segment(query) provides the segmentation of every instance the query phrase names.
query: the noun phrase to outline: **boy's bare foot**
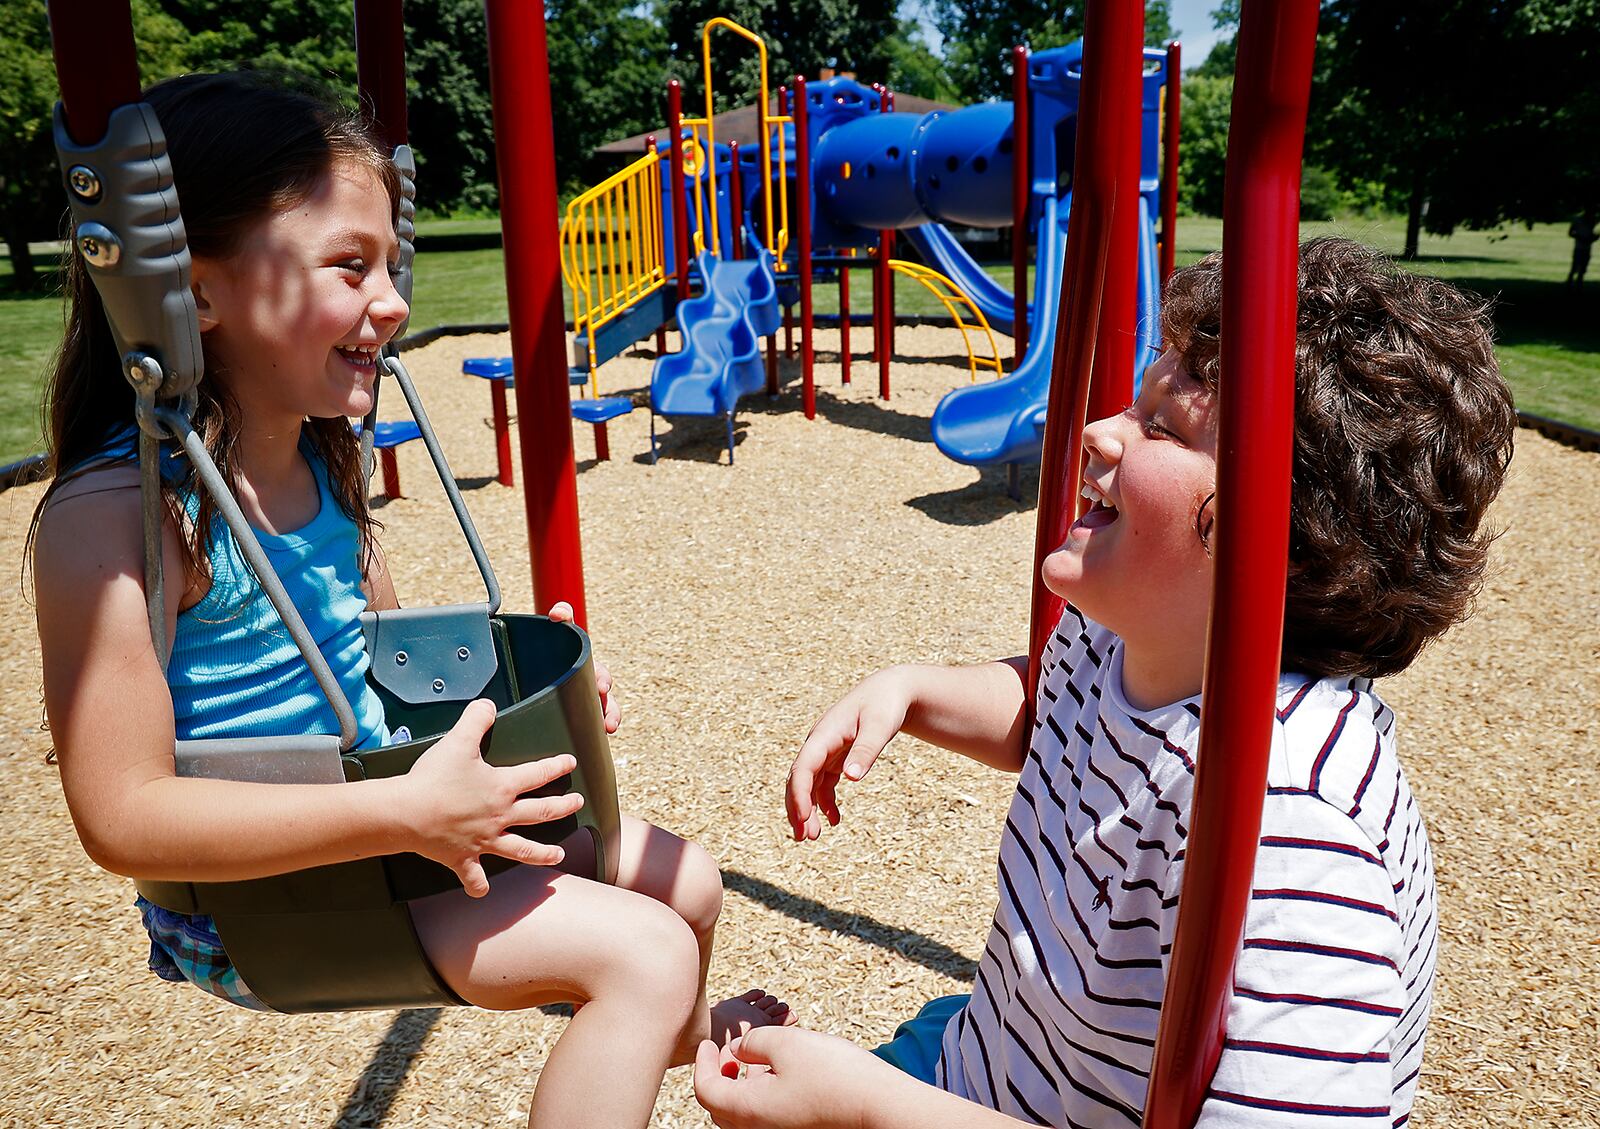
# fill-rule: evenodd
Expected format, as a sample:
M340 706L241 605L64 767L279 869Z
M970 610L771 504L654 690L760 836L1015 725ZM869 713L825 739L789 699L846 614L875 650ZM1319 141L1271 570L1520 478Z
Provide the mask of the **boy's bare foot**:
M794 1025L798 1018L785 1003L759 989L753 989L740 996L729 999L710 1007L710 1038L720 1047L726 1046L733 1038L743 1035L753 1028L772 1025Z

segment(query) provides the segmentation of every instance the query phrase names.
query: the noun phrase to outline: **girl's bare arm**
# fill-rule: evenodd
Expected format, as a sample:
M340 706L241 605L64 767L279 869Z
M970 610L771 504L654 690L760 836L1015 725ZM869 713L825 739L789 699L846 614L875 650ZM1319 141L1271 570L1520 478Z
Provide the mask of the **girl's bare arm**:
M504 833L508 826L558 818L580 805L578 796L526 801L518 797L572 767L569 757L507 769L491 768L478 757L477 742L494 718L492 707L479 704L404 777L343 785L261 785L174 776L174 724L170 694L150 640L144 594L142 544L137 489L83 490L54 501L39 524L34 566L46 705L69 808L86 850L97 863L114 872L140 878L209 881L235 880L398 851L416 851L456 869L470 893L483 883L479 855L492 852L543 865L560 859L560 850ZM171 639L183 586L177 532L169 527L164 536L167 638Z

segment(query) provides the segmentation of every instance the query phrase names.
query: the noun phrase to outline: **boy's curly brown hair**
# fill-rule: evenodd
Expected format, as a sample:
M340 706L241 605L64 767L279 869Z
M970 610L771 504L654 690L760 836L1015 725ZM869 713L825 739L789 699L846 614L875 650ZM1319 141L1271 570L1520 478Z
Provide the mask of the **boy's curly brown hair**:
M1497 534L1479 527L1501 487L1512 453L1517 416L1494 356L1488 303L1443 282L1404 271L1382 254L1346 238L1319 238L1300 245L1295 430L1283 669L1319 676L1384 676L1406 669L1427 643L1467 616L1484 579L1488 547ZM1220 381L1221 257L1215 254L1171 276L1163 306L1163 338L1204 386L1215 389Z

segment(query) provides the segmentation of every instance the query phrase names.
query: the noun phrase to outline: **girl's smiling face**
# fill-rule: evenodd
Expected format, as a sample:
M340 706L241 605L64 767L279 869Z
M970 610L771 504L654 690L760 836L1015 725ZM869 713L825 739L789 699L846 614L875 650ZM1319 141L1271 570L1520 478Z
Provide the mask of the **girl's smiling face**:
M1194 692L1198 691L1211 593L1212 567L1208 544L1214 513L1217 428L1217 398L1186 371L1178 354L1170 349L1146 370L1138 400L1119 415L1093 422L1084 431L1085 470L1081 489L1090 507L1071 527L1064 543L1045 559L1042 576L1048 588L1123 637L1127 645L1125 680L1134 676L1134 659L1155 660L1169 668L1189 670L1188 651L1194 655Z
M196 296L212 374L226 383L247 421L363 416L371 407L378 351L403 323L409 308L395 289L391 273L399 258L390 200L377 177L367 168L345 164L324 175L305 199L250 228L233 256L223 261L196 259L194 273Z

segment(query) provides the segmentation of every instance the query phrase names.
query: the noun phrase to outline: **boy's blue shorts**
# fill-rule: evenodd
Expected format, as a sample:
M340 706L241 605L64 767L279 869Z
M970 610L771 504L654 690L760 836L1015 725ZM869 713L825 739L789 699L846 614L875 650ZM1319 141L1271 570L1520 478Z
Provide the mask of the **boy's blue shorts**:
M970 999L970 995L954 995L934 999L925 1004L914 1018L900 1025L891 1041L874 1049L872 1053L911 1076L930 1085L935 1084L936 1069L940 1058L945 1030L951 1019L965 1007Z

